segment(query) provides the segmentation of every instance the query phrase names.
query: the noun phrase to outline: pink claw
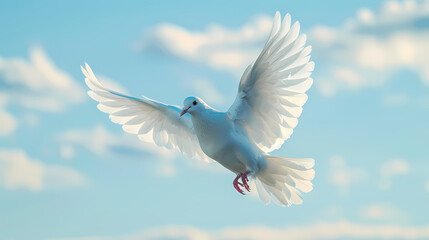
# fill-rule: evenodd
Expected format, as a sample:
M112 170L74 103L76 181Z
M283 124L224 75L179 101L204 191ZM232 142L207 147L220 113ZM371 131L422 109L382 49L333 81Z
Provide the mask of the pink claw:
M244 193L239 186L239 185L243 186L243 184L242 184L238 181L241 176L242 178L242 174L240 174L242 173L238 174L236 178L234 179L233 184L234 188L240 193L244 195Z
M247 175L251 172L247 171L245 173L241 175L241 178L244 186L247 191L250 192L250 188L248 184L249 181Z

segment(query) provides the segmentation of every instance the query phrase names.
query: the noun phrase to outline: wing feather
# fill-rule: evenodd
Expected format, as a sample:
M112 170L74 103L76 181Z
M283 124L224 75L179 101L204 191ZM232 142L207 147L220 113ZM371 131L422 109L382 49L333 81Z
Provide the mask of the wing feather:
M124 131L129 133L136 134L142 141L151 142L163 147L170 148L174 148L178 150L187 157L201 159L207 161L212 161L209 157L205 155L201 149L190 118L185 115L180 117L180 108L176 106L168 105L146 98L137 98L128 96L106 89L96 78L88 64L85 64L85 68L81 68L85 78L85 82L89 88L88 95L93 99L98 102L97 108L101 111L109 114L110 120L115 123L121 124Z
M314 63L310 61L311 46L306 46L306 34L300 34L300 24L296 21L291 27L291 18L288 13L282 21L278 11L274 18L271 32L263 49L254 63L250 64L244 73L240 81L237 97L228 111L228 116L237 122L244 125L250 136L263 151L270 152L280 147L285 140L289 138L298 123L298 118L302 112L302 107L307 100L306 91L311 87L313 80L309 77L314 69Z

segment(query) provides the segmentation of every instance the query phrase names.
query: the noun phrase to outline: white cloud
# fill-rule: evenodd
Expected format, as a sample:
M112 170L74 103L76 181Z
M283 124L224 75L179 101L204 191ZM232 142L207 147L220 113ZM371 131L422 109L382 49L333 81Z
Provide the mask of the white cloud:
M350 187L359 183L363 181L367 180L368 176L364 169L358 168L351 168L347 166L345 161L343 157L339 156L333 156L330 160L330 167L329 180L332 185L336 186L341 194L348 194Z
M63 142L70 145L70 146L75 145L83 147L97 155L101 155L108 154L109 148L111 144L110 142L116 142L116 137L111 134L102 126L99 125L92 128L86 129L71 129L59 134L59 139Z
M14 116L9 113L5 111L3 111L0 107L0 136L5 136L10 134L14 132L18 125L16 120Z
M380 170L380 180L379 185L381 189L387 189L391 188L392 183L392 179L397 176L402 175L408 174L410 170L410 166L408 162L402 159L392 159L382 164Z
M41 48L34 48L30 50L29 60L18 57L9 57L11 58L0 57L0 84L5 86L6 91L1 92L13 99L13 103L28 108L46 111L61 111L68 103L81 102L84 98L84 91L68 73L57 67Z
M158 163L158 169L154 170L161 176L168 177L172 177L176 175L176 169L172 160L177 156L175 151L157 146L153 144L140 141L136 136L122 132L118 134L111 133L106 128L101 125L97 125L87 129L73 129L62 132L57 137L62 143L59 150L62 157L67 158L75 155L75 147L82 147L99 156L120 156L135 157L149 159L156 159Z
M363 9L359 9L357 13L357 16L360 22L362 22L362 24L373 24L374 22L374 18L375 18L374 14L371 10L366 8L361 8Z
M63 144L65 145L60 146L60 156L64 159L69 159L74 157L75 153L75 152L74 148L70 145Z
M197 228L190 226L167 226L148 229L140 233L130 235L115 237L95 237L69 238L56 238L56 240L125 240L144 240L167 239L212 240L258 240L262 239L279 240L287 239L302 240L333 239L424 239L429 238L429 226L418 226L376 225L358 224L345 221L340 222L324 223L318 223L310 225L298 226L289 226L285 228L275 228L260 226L230 227L212 231Z
M68 73L57 67L41 48L34 48L30 50L29 60L19 57L0 57L0 136L4 135L8 135L14 132L18 125L16 118L5 110L10 106L31 109L39 111L58 112L62 110L67 106L74 103L81 102L84 98L84 91ZM29 118L23 117L23 121L32 125L37 124L37 117L33 117Z
M354 70L350 68L338 68L333 72L335 77L341 81L342 81L348 85L354 87L358 87L362 82L362 77Z
M4 187L4 188L13 190L18 189L24 189L34 191L39 191L46 188L57 187L67 187L80 186L85 184L86 180L82 174L70 168L61 166L52 166L31 158L27 156L25 152L21 150L10 150L0 149L0 186Z
M186 60L205 64L216 69L223 69L231 71L236 74L241 74L250 63L255 60L261 50L262 44L266 39L271 28L272 18L267 16L260 16L238 29L229 29L223 26L213 24L201 31L192 31L176 25L168 23L159 24L150 31L146 32L141 40L136 43L136 49L139 51L152 51L157 50Z
M423 24L429 20L429 1L404 1L400 2L390 1L382 4L379 12L374 12L368 9L359 9L355 18L345 20L341 26L336 28L325 26L316 26L310 31L309 38L310 43L314 46L312 54L326 65L320 71L319 81L316 82L321 93L327 96L331 96L341 91L356 90L361 88L382 86L396 70L404 68L415 71L420 75L423 82L429 86L429 55L425 53L429 52L429 26ZM347 69L347 74L343 69Z
M313 55L321 62L322 66L318 71L319 75L316 84L320 92L328 97L343 91L354 91L369 87L382 87L392 75L399 69L409 69L415 71L420 75L423 82L429 86L429 53L429 28L426 24L429 18L429 0L419 1L408 0L399 2L395 1L390 1L383 3L377 12L366 8L359 9L355 17L346 20L338 27L332 27L321 25L313 27L309 32L309 43L313 45ZM223 26L214 24L201 31L192 31L176 25L167 23L157 25L150 31L146 32L142 39L137 42L136 46L139 51L157 51L166 53L186 60L205 64L216 69L226 69L236 74L241 74L245 67L257 57L269 33L272 21L270 16L261 16L238 29L229 29Z
M87 129L71 129L59 134L58 139L62 142L71 146L79 146L85 148L93 153L97 155L126 154L144 154L155 155L164 158L170 158L174 156L172 151L155 145L142 142L135 136L126 133L114 134L110 132L104 127L101 125L97 125Z
M9 101L9 97L5 94L0 93L0 137L9 135L15 131L17 127L18 124L16 118L11 114L4 109L6 104L7 105Z
M158 175L166 177L172 177L176 175L177 171L173 161L180 153L176 150L160 147L152 143L144 142L138 139L137 136L123 132L115 134L109 131L102 125L97 125L86 129L70 129L58 134L56 138L61 144L59 150L61 156L67 159L68 154L74 155L78 147L83 148L98 156L108 157L109 156L116 156L137 157L140 159L153 159L157 161L157 169L154 170ZM184 163L193 168L216 173L223 173L227 172L224 167L217 163L209 163L196 159L187 159ZM71 150L72 154L67 152Z
M361 209L360 210L361 216L368 219L379 220L402 220L408 219L410 218L409 214L389 203L383 203L381 204L374 204L366 206Z

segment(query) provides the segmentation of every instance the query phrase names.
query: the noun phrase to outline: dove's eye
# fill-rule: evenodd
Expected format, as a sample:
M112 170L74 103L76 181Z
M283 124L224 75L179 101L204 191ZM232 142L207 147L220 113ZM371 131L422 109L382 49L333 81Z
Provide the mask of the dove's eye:
M193 101L193 104L194 106L197 105L197 101Z

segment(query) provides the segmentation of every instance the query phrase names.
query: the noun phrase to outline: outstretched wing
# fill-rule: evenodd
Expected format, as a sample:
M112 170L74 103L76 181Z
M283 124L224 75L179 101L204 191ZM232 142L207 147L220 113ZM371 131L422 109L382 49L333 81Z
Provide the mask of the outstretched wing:
M245 71L241 79L237 96L234 102L228 111L229 117L239 123L244 125L250 136L254 141L263 151L268 152L280 148L284 141L290 137L302 111L302 107L307 99L306 91L311 87L313 80L309 77L314 68L314 62L309 62L310 58L311 46L305 46L306 38L304 34L299 35L300 26L298 21L291 26L291 19L288 13L282 22L278 11L275 16L270 35L261 53L255 62L250 65Z
M205 155L201 149L190 118L186 115L180 117L181 109L176 106L168 105L146 98L136 98L127 96L104 88L97 80L88 64L85 64L85 68L82 67L82 71L85 76L85 81L90 90L87 94L99 103L97 107L101 111L109 114L110 120L116 123L121 124L124 131L137 135L142 141L153 142L159 146L178 149L186 157L201 159L207 161L211 161L209 157Z

